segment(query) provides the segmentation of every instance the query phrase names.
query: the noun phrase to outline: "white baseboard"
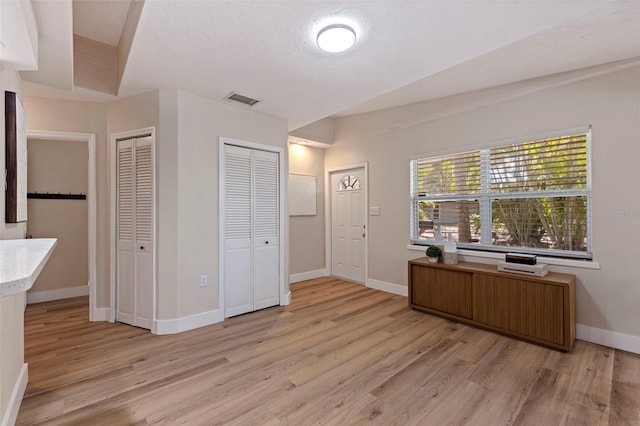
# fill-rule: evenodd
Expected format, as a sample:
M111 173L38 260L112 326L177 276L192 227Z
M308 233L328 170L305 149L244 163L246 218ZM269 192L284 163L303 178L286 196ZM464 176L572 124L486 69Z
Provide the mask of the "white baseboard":
M172 334L178 333L206 326L220 322L224 319L220 310L215 310L201 313L175 319L163 320L155 320L153 326L152 332L157 335Z
M289 275L289 280L290 284L312 279L318 278L322 277L327 276L326 269L321 269L317 270L309 271L301 273L293 274Z
M110 308L96 308L95 310L94 308L92 315L90 315L90 321L110 321Z
M640 336L635 336L597 328L576 324L576 338L582 340L618 349L640 354Z
M378 290L406 297L408 296L408 287L392 283L377 280L373 279L368 279L366 285L367 287Z
M290 304L291 302L291 291L287 292L289 293L286 293L280 302L280 306L286 306Z
M9 399L6 411L2 417L2 426L9 426L15 424L28 381L28 364L24 363L22 367L17 380L13 388L10 399Z
M31 304L69 298L89 295L89 285L84 285L82 286L72 287L36 292L27 292L27 304Z

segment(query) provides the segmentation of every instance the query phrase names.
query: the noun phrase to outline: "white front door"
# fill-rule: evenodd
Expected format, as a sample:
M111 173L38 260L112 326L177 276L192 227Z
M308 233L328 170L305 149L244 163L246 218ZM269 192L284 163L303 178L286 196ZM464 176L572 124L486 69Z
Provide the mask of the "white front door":
M330 179L331 185L331 259L332 275L349 280L361 283L365 283L365 240L367 231L366 226L366 185L364 168L358 168L343 171L333 172Z

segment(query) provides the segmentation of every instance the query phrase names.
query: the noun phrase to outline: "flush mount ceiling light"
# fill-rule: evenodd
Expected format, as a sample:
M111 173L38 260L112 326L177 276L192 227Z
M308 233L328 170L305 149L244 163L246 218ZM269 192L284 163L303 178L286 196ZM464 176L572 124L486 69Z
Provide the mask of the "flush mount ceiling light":
M356 35L354 30L350 26L343 24L334 24L325 27L317 34L317 45L323 50L332 53L336 53L344 51L353 46L356 40Z

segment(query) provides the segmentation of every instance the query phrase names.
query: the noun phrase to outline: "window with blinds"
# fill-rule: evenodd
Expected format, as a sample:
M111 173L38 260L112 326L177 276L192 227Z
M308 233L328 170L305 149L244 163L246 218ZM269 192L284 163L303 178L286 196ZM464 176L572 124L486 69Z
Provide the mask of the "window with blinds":
M591 258L590 223L590 183L589 158L590 131L443 156L413 159L410 164L411 181L411 239L414 244L432 244L441 234L444 238L449 234L457 241L459 247L496 251L524 252L572 258Z

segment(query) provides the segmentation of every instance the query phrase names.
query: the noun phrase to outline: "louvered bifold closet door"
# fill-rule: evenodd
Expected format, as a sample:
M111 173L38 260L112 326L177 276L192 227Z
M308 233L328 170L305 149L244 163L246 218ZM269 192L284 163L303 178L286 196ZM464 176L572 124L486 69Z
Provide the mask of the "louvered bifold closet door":
M254 220L254 255L253 259L254 285L254 310L261 309L279 304L279 231L278 227L279 209L279 175L278 154L271 152L253 150Z
M134 325L149 329L152 327L153 314L153 188L152 138L150 136L135 139L135 262L135 276L136 280L135 313Z
M117 141L116 203L116 231L117 271L116 275L117 287L117 321L134 325L135 305L135 283L134 236L135 205L134 188L134 153L133 140Z
M253 311L253 296L252 249L251 245L252 237L252 159L251 150L234 146L225 145L224 202L224 299L224 316L229 317Z

